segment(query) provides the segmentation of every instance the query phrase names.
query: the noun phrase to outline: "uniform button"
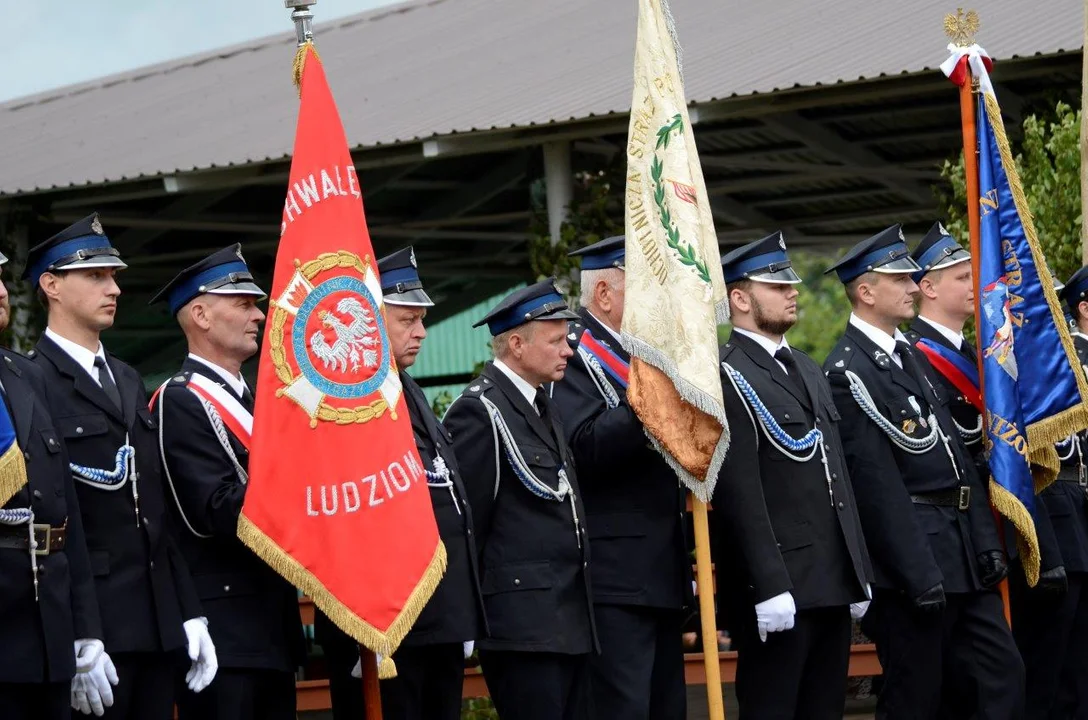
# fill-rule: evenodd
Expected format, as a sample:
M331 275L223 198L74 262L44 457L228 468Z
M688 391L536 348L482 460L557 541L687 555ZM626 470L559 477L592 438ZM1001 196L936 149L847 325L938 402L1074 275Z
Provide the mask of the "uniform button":
M824 446L824 450L828 451L830 450L829 445L825 443Z
M76 428L76 433L79 434L83 434L84 431L82 427L80 426Z
M514 584L515 586L519 586L521 581L517 578L514 579Z
M467 535L471 536L473 534L471 528L470 528L466 530Z
M150 569L153 570L154 570L156 566L155 561L151 561L150 564Z
M587 568L588 567L588 563L589 562L585 561L583 563L583 568Z
M224 585L223 588L224 592L230 592L231 588L231 586L229 585Z
M151 523L150 522L145 516L144 518L143 516L142 521L146 526L150 526Z
M844 505L842 501L838 502L837 506L839 510L843 510L844 509Z
M833 480L837 479L837 474L832 472L831 477Z
M902 414L900 415L906 415L906 411L901 409L900 413Z
M821 422L820 418L816 418L815 422L818 426Z
M790 420L790 415L789 413L785 413L784 415L784 419L786 420Z
M41 499L42 497L42 493L38 490L34 490L33 493L33 497L36 499Z
M25 461L29 462L31 459L31 453L27 450L24 454Z
M48 443L50 447L55 447L56 443L55 439L51 438L49 438Z

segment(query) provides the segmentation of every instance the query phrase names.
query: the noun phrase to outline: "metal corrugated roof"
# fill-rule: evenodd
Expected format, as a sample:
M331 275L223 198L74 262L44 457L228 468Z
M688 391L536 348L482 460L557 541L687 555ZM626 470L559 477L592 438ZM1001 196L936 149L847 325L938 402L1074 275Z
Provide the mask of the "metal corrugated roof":
M631 0L417 0L316 27L316 36L352 145L367 147L485 129L537 125L625 112L629 109L637 4ZM13 194L284 158L292 148L297 101L289 80L294 35L277 36L0 105L0 134L4 160L0 168L0 194ZM717 0L672 0L683 47L688 100L695 102L933 69L946 57L940 21L951 7L946 0L914 0L894 3L865 0L794 0L724 4ZM984 24L979 39L998 59L1081 49L1083 4L1078 0L1054 0L1042 5L1013 0L981 0L975 4Z

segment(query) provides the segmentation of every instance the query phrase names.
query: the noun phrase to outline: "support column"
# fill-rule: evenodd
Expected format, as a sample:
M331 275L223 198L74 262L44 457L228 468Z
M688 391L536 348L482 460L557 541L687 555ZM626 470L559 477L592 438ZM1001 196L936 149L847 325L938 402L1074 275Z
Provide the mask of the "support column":
M561 225L569 217L573 194L573 179L571 167L571 147L569 142L550 142L543 145L543 152L546 188L546 199L550 240L553 246L559 242L561 235Z

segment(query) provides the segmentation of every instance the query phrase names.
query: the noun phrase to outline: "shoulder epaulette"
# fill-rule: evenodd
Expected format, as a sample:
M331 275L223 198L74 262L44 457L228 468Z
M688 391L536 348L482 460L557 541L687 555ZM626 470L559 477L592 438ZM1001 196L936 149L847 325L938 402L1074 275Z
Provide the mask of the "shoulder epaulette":
M849 366L855 354L854 349L849 345L838 346L829 354L825 363L825 368L826 372L840 372Z
M903 333L908 342L913 345L913 344L917 343L921 336L918 332L912 329L908 329Z
M572 350L576 350L586 329L584 323L579 319L569 321L567 339Z
M724 362L731 353L735 350L736 346L733 342L727 342L719 347L719 361Z
M490 379L482 376L478 376L462 391L462 396L471 397L477 397L481 396L489 389L495 385Z

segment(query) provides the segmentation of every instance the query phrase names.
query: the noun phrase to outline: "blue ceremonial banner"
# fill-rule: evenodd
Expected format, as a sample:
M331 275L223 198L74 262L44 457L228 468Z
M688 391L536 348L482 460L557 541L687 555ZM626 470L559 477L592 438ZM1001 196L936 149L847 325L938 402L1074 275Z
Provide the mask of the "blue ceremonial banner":
M1029 584L1035 585L1039 567L1039 551L1032 516L1036 491L1054 480L1058 461L1052 445L1088 425L1088 391L1036 233L1008 143L997 101L987 77L982 78L978 118L980 232L979 269L975 290L980 303L978 342L983 365L982 388L991 476L990 489L992 505L1018 529L1022 558ZM1043 469L1038 484L1032 474L1032 464Z
M23 453L17 443L16 434L10 414L4 406L0 404L0 507L5 504L21 489L27 484L28 480L26 472Z

